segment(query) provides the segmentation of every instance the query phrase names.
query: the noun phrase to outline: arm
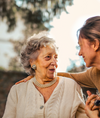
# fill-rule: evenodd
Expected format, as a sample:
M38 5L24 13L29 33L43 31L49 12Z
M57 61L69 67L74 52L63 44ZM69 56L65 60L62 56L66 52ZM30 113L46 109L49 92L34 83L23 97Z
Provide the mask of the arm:
M25 82L29 80L35 76L30 75L30 76L27 77L15 83L16 85L22 82Z
M4 113L3 118L16 118L16 112L17 98L15 88L15 86L13 86L10 91L8 95L7 101Z
M86 71L78 73L57 73L58 76L62 76L71 78L75 80L79 85L80 83L80 86L94 88L96 88L93 82L92 81L92 76L93 78L92 74L95 73L95 69L91 68ZM98 72L99 76L100 76L100 75Z
M85 87L92 88L96 88L96 86L94 86L99 84L98 83L98 81L100 77L100 70L97 71L96 68L91 68L87 70L88 71L77 73L57 73L58 76L62 76L74 79L79 85L80 83L80 86ZM28 77L16 83L17 84L22 83L20 82L25 82L31 79L33 76L28 76ZM93 84L95 83L95 85Z

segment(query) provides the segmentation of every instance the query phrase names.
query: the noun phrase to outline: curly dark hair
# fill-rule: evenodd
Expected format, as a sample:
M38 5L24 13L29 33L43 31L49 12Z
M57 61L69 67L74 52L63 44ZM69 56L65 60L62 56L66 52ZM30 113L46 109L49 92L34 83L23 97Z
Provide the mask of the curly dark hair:
M52 45L53 44L55 48L57 48L55 44L55 40L53 40L53 39L46 36L41 36L43 37L38 38L34 36L30 37L30 39L27 43L23 48L20 55L21 61L22 64L26 72L27 73L33 75L35 75L35 70L31 68L30 61L30 59L36 60L39 54L39 50L44 47L48 45Z

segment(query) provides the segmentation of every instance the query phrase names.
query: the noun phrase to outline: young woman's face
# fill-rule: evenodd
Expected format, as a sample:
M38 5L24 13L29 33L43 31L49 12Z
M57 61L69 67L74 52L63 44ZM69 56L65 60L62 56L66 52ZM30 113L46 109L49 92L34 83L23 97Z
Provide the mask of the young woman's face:
M53 79L55 77L56 69L58 65L57 66L57 61L58 57L57 50L55 50L55 48L51 46L48 46L44 47L40 49L40 53L36 61L35 62L35 63L37 67L36 71L34 72L36 72L36 76L38 76L42 78L48 78Z
M89 42L87 39L83 38L79 38L79 42L78 42L80 47L79 56L82 56L85 62L87 67L90 67L94 65L96 56L96 52L94 51L93 46L94 44Z

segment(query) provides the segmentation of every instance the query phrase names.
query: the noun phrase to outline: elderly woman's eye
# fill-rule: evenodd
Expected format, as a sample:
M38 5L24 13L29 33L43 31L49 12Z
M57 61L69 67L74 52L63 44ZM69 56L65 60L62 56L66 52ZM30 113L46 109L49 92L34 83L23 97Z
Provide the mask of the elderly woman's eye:
M58 60L58 56L55 56L55 59Z
M46 56L45 58L50 58L50 56Z

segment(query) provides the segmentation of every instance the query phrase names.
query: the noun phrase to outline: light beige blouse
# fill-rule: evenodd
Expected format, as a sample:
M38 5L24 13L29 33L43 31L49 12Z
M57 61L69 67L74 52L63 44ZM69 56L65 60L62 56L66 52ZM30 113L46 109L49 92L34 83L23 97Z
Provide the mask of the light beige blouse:
M54 90L48 101L45 103L44 104L44 99L42 95L35 87L32 79L28 81L25 83L21 83L17 85L12 86L12 87L8 96L7 102L6 104L6 108L4 113L3 118L87 118L87 117L84 111L84 101L82 97L82 92L80 87L74 80L67 78L63 77L59 77L61 78L57 86Z

